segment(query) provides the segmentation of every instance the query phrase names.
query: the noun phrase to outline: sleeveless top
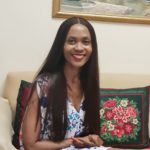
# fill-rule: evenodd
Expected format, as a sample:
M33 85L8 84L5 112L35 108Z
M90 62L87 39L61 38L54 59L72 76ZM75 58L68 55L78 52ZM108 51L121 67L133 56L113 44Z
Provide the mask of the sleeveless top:
M49 132L49 128L51 125L51 117L47 115L47 119L46 116L47 97L49 87L52 81L50 80L48 75L44 75L46 76L39 77L36 81L36 88L39 100L40 110L41 123L40 140L48 140L50 136L51 138L51 133ZM81 101L80 107L79 111L76 110L69 99L67 99L67 129L66 133L65 138L69 138L72 137L77 136L81 133L82 133L84 127L83 124L85 113L85 111L83 105L83 98ZM101 147L95 147L81 148L80 150L106 150L110 147L99 146ZM19 137L20 149L21 150L25 150L23 146L22 139L22 128L21 128ZM63 149L61 150L78 150L80 149L76 148L72 145L71 146Z
M47 115L47 117L46 118L47 96L49 88L50 85L52 81L50 80L48 75L44 75L46 76L39 77L36 81L36 88L39 100L40 110L41 124L40 139L43 140L48 140L50 136L51 138L51 134L49 130L49 129L51 125L51 116ZM79 111L76 110L69 99L67 99L67 129L66 133L65 138L69 138L72 137L77 136L82 132L84 127L83 124L85 113L84 109L83 108L83 98L81 101L80 107ZM24 150L22 142L22 130L20 130L19 142L20 144L20 150Z

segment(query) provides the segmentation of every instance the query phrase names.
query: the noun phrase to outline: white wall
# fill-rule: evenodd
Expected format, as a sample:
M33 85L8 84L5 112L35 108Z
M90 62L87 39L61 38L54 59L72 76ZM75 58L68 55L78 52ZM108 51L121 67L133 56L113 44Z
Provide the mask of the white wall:
M51 17L52 0L0 0L0 94L1 94L5 79L8 72L11 71L36 70L41 64L45 58L49 50L55 36L57 30L59 26L63 19L55 19ZM150 25L127 24L115 23L97 22L91 21L96 31L97 36L98 40L101 72L122 73L141 73L145 74L150 73Z

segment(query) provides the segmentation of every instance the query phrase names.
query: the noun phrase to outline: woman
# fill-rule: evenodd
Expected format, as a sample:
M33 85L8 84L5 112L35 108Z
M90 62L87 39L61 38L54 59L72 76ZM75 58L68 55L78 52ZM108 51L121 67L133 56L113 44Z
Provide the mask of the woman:
M51 49L45 61L34 82L29 99L29 101L24 118L22 126L22 140L20 140L20 143L24 142L20 149L31 150L49 150L62 149L69 148L67 149L83 148L97 146L97 149L108 149L101 146L103 144L102 140L98 136L100 132L99 125L99 91L98 93L99 85L98 57L97 44L95 32L91 24L86 20L82 18L77 17L73 17L66 20L61 24Z

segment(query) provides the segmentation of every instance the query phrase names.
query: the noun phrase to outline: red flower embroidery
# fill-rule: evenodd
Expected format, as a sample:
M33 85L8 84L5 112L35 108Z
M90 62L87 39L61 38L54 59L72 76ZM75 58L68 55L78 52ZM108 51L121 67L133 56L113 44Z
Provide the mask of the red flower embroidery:
M111 130L111 135L116 136L119 138L121 138L124 134L124 130L122 126L116 125L114 130L112 132Z
M130 122L125 124L124 125L125 134L131 134L132 133L134 128L133 124L131 124Z
M113 119L114 115L112 110L108 110L103 114L105 115L105 119L108 120L109 120Z
M136 118L137 115L136 110L136 109L131 106L129 107L128 107L126 112L128 116L132 118Z
M116 99L111 99L113 100L108 100L104 102L103 107L106 108L104 107L108 108L111 108L116 106Z
M141 124L137 123L140 121L140 117L137 117L139 113L140 113L136 107L137 104L132 100L129 103L129 99L121 98L117 97L114 99L110 99L106 101L102 102L101 107L102 105L102 109L100 110L101 126L101 135L102 139L107 140L113 141L117 141L122 142L120 141L126 142L124 141L129 141L129 139L133 139L137 135L141 128Z

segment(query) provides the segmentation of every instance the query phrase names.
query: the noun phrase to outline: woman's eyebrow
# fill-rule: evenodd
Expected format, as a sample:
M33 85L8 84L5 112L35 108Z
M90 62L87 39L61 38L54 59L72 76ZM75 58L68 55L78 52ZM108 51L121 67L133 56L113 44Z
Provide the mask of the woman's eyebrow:
M84 40L91 40L91 37L87 36L83 37Z
M74 36L68 36L68 38L77 38Z
M81 36L81 39L86 40L91 40L91 37L87 36L83 36L82 38ZM69 39L77 39L77 37L75 36L70 35L70 37L69 35L66 39L68 40Z

